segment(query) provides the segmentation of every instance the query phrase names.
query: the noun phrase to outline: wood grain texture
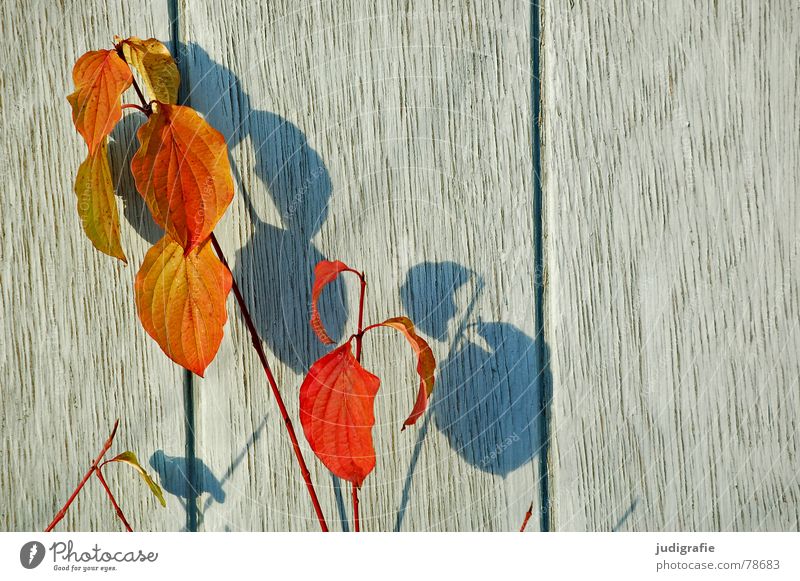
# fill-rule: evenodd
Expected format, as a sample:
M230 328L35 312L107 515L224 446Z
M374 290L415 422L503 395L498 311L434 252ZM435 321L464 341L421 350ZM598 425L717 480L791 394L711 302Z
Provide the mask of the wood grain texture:
M547 2L544 12L544 192L547 264L546 333L552 348L555 529L566 530L798 530L800 515L798 416L800 241L797 234L800 112L797 101L800 10L796 2L618 2Z
M4 467L0 474L0 530L43 530L64 502L102 446L116 418L121 418L121 426L112 452L133 449L145 463L156 450L183 451L183 372L171 363L140 327L133 306L133 277L149 244L144 238L158 236L152 224L142 219L143 211L129 175L119 170L134 152L136 118L126 119L113 135L112 162L125 209L122 236L130 267L95 251L81 230L73 187L76 172L88 149L72 126L66 95L72 91L71 66L84 51L110 47L114 34L170 38L166 2L107 3L70 1L61 3L4 1L0 7L0 102L3 130L0 161L4 189L0 204L4 224L0 231L1 296L0 325L0 454ZM121 492L120 504L136 530L177 530L185 523L184 511L174 497L163 510L131 468L119 465L104 470L111 488ZM91 481L56 530L123 530L98 481Z
M310 363L328 349L318 344L309 327L311 272L321 258L339 259L368 274L367 322L408 313L430 339L442 367L428 422L400 433L400 427L411 408L417 384L413 355L401 337L386 329L366 339L364 365L384 380L376 402L377 467L361 491L361 517L364 530L517 530L531 501L538 498L539 413L534 340L529 5L522 0L461 5L456 2L345 1L302 3L281 0L262 3L187 2L180 5L181 66L189 72L189 101L226 135L240 177L234 206L216 230L271 353L279 382L297 425L299 384ZM197 456L204 472L200 530L316 530L317 525L281 421L232 299L232 318L219 357L197 384ZM355 330L357 299L355 280L325 291L322 308L331 335L340 340ZM349 488L339 489L300 436L332 530L346 528L350 515Z

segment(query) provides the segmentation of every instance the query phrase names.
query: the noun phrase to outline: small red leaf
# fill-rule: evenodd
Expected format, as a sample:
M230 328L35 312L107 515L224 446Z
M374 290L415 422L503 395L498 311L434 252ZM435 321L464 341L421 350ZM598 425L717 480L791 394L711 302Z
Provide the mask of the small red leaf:
M328 469L336 475L359 486L375 466L375 454L372 437L372 428L374 424L374 400L380 384L379 378L365 370L353 356L348 342L324 356L313 364L300 389L300 419L306 437L313 451Z
M218 351L223 335L223 328L227 319L226 298L232 286L231 274L214 253L208 240L186 256L179 244L164 236L147 254L135 280L135 299L139 316L144 328L158 343L167 356L180 365L201 376Z
M132 74L129 67L114 50L89 51L80 57L73 68L73 79L76 90L66 98L72 107L73 120L77 130L84 137L91 155L111 132L122 116L121 95L132 83Z
M386 320L379 325L393 328L401 331L412 347L417 357L417 370L420 380L418 395L410 415L403 424L403 428L414 424L424 412L427 406L429 398L434 388L434 375L436 362L430 347L426 341L417 335L413 324L410 319L403 317L397 317Z
M334 281L341 272L348 271L359 274L341 261L330 261L322 260L315 266L314 281L312 292L312 313L310 324L312 328L322 342L326 344L332 344L333 340L329 337L324 328L318 309L318 300L325 286Z

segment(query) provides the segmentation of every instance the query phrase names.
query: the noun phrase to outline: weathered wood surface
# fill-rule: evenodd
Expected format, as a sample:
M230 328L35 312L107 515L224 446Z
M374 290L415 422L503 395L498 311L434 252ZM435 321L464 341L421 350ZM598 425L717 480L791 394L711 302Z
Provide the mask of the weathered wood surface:
M174 46L190 93L185 97L227 135L238 176L236 201L217 231L266 342L289 409L297 425L297 393L306 367L324 351L308 329L310 272L321 257L339 258L368 273L367 322L408 313L431 339L440 364L437 394L425 425L399 432L416 392L413 354L400 337L378 331L367 340L364 363L384 380L377 404L377 469L362 490L362 521L366 530L514 530L531 501L537 499L539 428L532 298L533 274L529 6L525 1L464 7L383 1L373 8L361 2L299 4L282 1L260 5L213 2L175 3L180 43ZM123 171L124 241L131 265L126 268L95 252L80 231L71 184L86 150L71 126L65 96L71 89L71 64L85 50L108 46L114 34L170 39L170 11L165 3L68 3L62 8L24 3L3 6L3 168L7 186L3 199L3 420L2 529L42 529L74 486L118 415L124 420L117 448L134 447L145 462L153 456L170 508L161 511L133 475L109 469L112 487L127 485L122 504L137 529L168 530L197 527L201 530L315 530L317 525L279 417L233 301L223 349L204 380L193 379L195 471L199 494L195 510L182 473L188 472L183 394L187 375L167 360L137 322L130 284L148 246L160 237ZM92 483L61 527L73 530L120 528L100 491ZM350 512L349 489L339 490L300 436L333 530L344 528ZM353 332L357 302L350 282L325 293L326 320L337 339ZM136 145L127 148L142 117L134 112L122 122L112 162L120 169Z
M134 448L168 491L165 511L125 467L107 470L112 488L125 488L123 506L137 530L316 530L316 522L274 403L232 298L224 346L204 379L191 379L166 358L136 320L131 282L146 250L159 236L123 167L142 116L133 113L116 132L112 159L119 175L127 269L94 251L81 233L71 185L86 148L70 125L67 101L72 63L83 51L109 45L114 34L171 39L190 93L183 95L228 137L238 194L217 231L262 333L297 430L297 390L309 363L323 352L307 326L312 267L320 258L339 258L368 273L367 321L408 313L430 339L442 367L428 422L402 433L398 430L413 401L416 379L408 346L388 332L367 338L364 364L384 379L377 403L377 467L362 491L362 519L366 530L515 530L530 502L540 500L540 353L550 353L552 394L549 470L550 528L557 530L798 530L798 235L798 8L796 2L543 2L542 19L542 194L544 213L545 346L535 338L535 237L530 5L524 1L462 3L411 1L294 3L284 0L243 5L210 1L7 3L0 5L0 105L3 124L2 172L0 412L0 530L42 529L78 481L117 416L123 419L116 449ZM119 525L99 487L92 483L60 526L70 530L119 530ZM328 290L322 305L334 337L346 337L355 328L356 289L352 280ZM332 529L344 529L350 516L349 489L340 490L304 445ZM186 489L187 441L193 449L197 500ZM194 396L193 413L184 413L186 385ZM529 530L540 529L537 510Z
M800 167L798 85L800 11L797 2L547 2L544 11L544 193L547 266L546 335L550 343L554 397L552 469L555 529L564 530L798 530L800 514L800 485L798 481L799 341L798 171Z
M428 428L399 429L412 404L416 385L413 357L402 339L388 331L367 338L363 363L384 380L377 400L375 437L378 460L361 493L362 522L365 530L514 530L537 493L538 416L534 358L532 185L530 123L529 5L525 2L480 3L462 8L443 3L432 9L429 2L351 2L297 3L283 0L259 4L188 2L181 16L182 64L193 90L188 101L225 133L242 182L233 209L217 230L266 340L293 419L297 417L298 390L307 366L323 352L308 325L312 268L321 258L338 259L366 272L369 283L365 319L370 322L408 313L432 340L441 368ZM225 478L225 503L203 502L201 530L315 530L317 525L276 408L239 316L234 314L222 352L204 380L197 380L197 454L217 480ZM336 485L302 440L332 529L344 529L350 514L350 489L343 487L337 500ZM357 287L349 283L329 291L323 308L336 338L355 332ZM510 446L495 458L495 447L510 438ZM427 434L414 461L420 432Z
M81 231L73 186L76 170L86 155L86 147L72 126L66 96L72 89L71 71L76 58L85 51L110 46L114 33L169 37L167 2L112 3L75 1L63 3L4 2L0 5L2 141L0 147L3 190L0 202L4 222L0 234L2 345L0 349L0 450L4 467L0 474L0 530L43 530L68 496L104 443L116 418L122 419L114 450L134 449L145 463L156 450L182 454L184 445L182 374L144 333L134 311L132 281L148 245L136 232L156 232L147 220L130 176L123 173L120 202L125 204L124 241L130 267L96 252ZM110 487L125 489L121 506L138 530L179 530L185 521L184 510L174 500L163 510L130 468L120 465L105 470ZM115 514L98 481L92 481L57 530L121 530ZM111 147L116 169L132 154L133 124L129 121L113 133L119 144Z

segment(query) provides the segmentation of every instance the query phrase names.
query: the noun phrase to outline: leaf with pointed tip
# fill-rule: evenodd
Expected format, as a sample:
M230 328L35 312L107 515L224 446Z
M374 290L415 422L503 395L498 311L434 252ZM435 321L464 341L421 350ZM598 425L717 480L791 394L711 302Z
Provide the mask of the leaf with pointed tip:
M232 286L231 274L214 253L208 240L187 255L179 244L164 236L147 254L135 280L135 299L139 316L144 328L172 360L202 377L205 370L217 354L223 335L223 328L227 320L226 298Z
M403 428L414 424L424 412L434 388L434 377L436 362L431 349L427 342L417 334L411 320L406 317L396 317L387 320L379 325L392 328L401 331L412 347L417 357L417 372L420 378L420 384L417 398L410 415L404 422Z
M120 57L115 50L100 50L86 53L79 58L73 69L73 79L76 90L67 97L72 109L73 121L78 131L87 143L90 154L94 154L96 149L111 132L122 115L121 96L132 83L132 74L129 67Z
M177 65L166 46L156 39L152 38L144 40L136 37L131 37L120 42L127 62L137 70L143 80L150 99L166 103L175 104L177 100L180 81L180 76Z
M156 222L188 253L207 239L233 198L233 184L224 137L191 108L155 102L153 113L137 132L140 146L131 163L131 168L138 190L144 198Z
M380 384L379 378L365 370L353 356L349 342L324 356L313 364L300 389L300 419L306 438L314 452L327 468L336 475L359 486L375 466L375 454L372 437L372 428L374 424L374 400Z
M109 460L108 462L120 462L125 463L133 467L142 477L154 495L159 501L162 507L166 507L166 502L161 488L150 476L143 468L139 462L134 452L130 451L126 451Z
M358 273L340 261L330 261L324 260L317 263L314 274L314 281L312 291L312 313L310 324L320 341L326 344L332 344L333 340L328 335L324 328L318 309L318 300L325 286L334 281L340 273L346 271Z
M84 231L94 246L100 251L128 263L120 243L120 221L114 195L112 176L108 158L107 139L104 139L101 146L96 149L94 153L90 153L78 170L74 189L77 196L77 208Z

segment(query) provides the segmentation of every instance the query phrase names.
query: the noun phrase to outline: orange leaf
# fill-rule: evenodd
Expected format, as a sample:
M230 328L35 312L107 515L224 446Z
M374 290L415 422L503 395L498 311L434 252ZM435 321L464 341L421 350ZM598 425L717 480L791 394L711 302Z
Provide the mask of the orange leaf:
M324 356L313 364L300 389L300 419L306 437L312 449L326 467L336 475L359 486L375 466L375 454L372 437L372 429L375 420L373 411L374 399L380 384L379 378L362 368L353 356L348 342Z
M332 282L338 277L339 273L346 271L358 273L340 261L328 261L324 260L317 263L314 275L314 282L312 290L312 313L310 324L320 341L326 344L332 344L333 340L329 337L324 328L318 309L318 300L325 286Z
M427 406L428 400L434 388L434 375L436 362L429 345L424 339L417 335L413 324L410 319L403 317L397 317L386 320L378 326L391 327L401 331L412 347L417 357L417 371L420 378L420 385L416 401L410 414L403 424L403 428L414 424L424 412Z
M142 78L150 98L166 103L176 103L180 81L180 76L178 68L169 51L163 43L154 38L143 40L135 36L121 41L123 53L128 63L135 68Z
M127 65L114 50L89 51L79 58L73 69L73 79L76 90L66 98L71 105L74 124L87 143L90 154L94 154L96 149L111 132L122 116L121 95L132 84L132 73Z
M233 185L224 137L191 108L155 102L154 112L138 131L140 146L130 164L137 188L147 203L156 222L188 253L207 238L232 200Z
M147 254L135 280L135 299L139 316L144 328L158 343L162 349L172 360L202 377L206 368L215 357L223 336L223 328L227 320L226 299L232 285L231 274L214 253L208 240L186 256L182 247L165 235Z
M78 170L74 189L78 200L77 207L84 231L94 246L100 251L127 263L120 241L120 223L115 199L112 179L107 150L107 140L104 139L101 146L83 162Z

